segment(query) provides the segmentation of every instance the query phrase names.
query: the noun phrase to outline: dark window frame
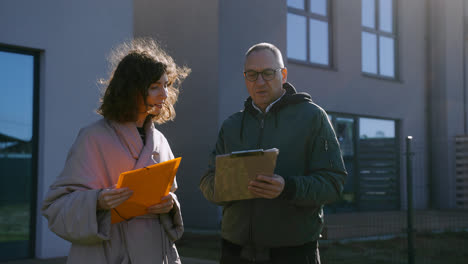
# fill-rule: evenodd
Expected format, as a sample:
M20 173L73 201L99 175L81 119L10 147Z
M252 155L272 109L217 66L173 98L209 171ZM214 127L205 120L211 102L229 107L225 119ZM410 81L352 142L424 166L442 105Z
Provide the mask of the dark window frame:
M374 0L374 10L375 28L367 27L362 24L362 0L361 1L361 52L363 52L362 45L362 33L365 32L376 35L376 42L377 72L376 74L363 71L363 62L361 56L361 72L363 76L380 79L381 80L396 81L400 81L399 66L399 48L398 41L399 43L398 33L398 25L397 21L398 15L398 5L397 0L392 0L392 33L385 31L379 30L379 20L380 16L379 11L380 0ZM393 58L394 64L394 77L380 74L380 36L388 37L393 39L394 43L394 54Z
M31 165L31 189L30 195L31 199L30 208L30 212L28 254L29 258L35 258L36 238L36 228L37 196L38 180L39 172L38 174L39 150L39 122L40 84L40 61L43 50L26 47L0 43L0 51L5 52L27 55L33 56L33 93L32 134L31 140L32 142Z
M303 0L304 4L304 10L288 6L287 7L287 14L291 13L297 15L302 16L306 18L306 60L301 60L287 57L288 62L314 67L325 69L329 69L334 70L333 42L333 36L332 32L333 24L332 0L326 0L327 15L325 16L310 12L310 1L314 0ZM312 19L328 23L328 64L323 64L310 61L310 19Z

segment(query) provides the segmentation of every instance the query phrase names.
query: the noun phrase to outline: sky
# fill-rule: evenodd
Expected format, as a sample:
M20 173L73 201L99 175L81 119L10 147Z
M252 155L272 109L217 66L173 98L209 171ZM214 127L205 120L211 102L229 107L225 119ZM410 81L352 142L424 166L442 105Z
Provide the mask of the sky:
M27 141L31 140L32 132L33 89L33 56L27 55L0 51L0 133Z

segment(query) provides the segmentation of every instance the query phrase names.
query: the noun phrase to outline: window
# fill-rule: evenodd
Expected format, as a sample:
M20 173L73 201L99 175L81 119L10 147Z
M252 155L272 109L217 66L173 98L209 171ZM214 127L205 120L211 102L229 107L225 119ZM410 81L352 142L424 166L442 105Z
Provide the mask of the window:
M288 7L287 22L287 57L291 60L308 64L322 66L331 67L331 48L330 19L330 0L287 0Z
M0 176L0 215L9 217L3 217L0 226L0 261L32 257L34 252L35 228L36 198L37 160L37 125L38 101L37 97L38 83L38 68L39 52L4 45L0 45L0 98Z
M395 15L396 5L395 0L362 0L361 14L362 16L362 34L361 38L362 42L362 71L363 73L380 77L396 79L396 42L397 44Z
M325 213L353 211L360 210L364 211L385 210L398 210L400 205L399 197L400 193L399 186L399 162L400 156L398 136L398 121L390 119L366 117L341 113L329 113L329 118L334 128L342 153L344 163L348 173L343 191L342 200L326 206Z
M360 130L359 139L384 138L395 138L395 121L391 120L387 120L370 118L360 118L360 125L359 132Z

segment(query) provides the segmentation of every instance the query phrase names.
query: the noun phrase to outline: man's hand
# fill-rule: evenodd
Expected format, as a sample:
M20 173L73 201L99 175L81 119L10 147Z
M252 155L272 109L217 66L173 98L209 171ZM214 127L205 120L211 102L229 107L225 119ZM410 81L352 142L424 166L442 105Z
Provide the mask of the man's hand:
M133 193L134 192L127 188L121 188L117 189L111 188L113 189L104 189L100 192L97 203L97 209L100 210L108 210L112 208L114 208L121 204L132 196Z
M257 175L256 179L250 182L248 188L251 193L260 198L264 198L271 199L278 197L282 192L284 188L285 183L284 178L279 175L275 174L271 176L263 175Z
M153 214L160 214L167 213L173 208L174 202L173 193L171 192L166 196L162 197L162 202L158 204L153 205L147 208L147 212Z

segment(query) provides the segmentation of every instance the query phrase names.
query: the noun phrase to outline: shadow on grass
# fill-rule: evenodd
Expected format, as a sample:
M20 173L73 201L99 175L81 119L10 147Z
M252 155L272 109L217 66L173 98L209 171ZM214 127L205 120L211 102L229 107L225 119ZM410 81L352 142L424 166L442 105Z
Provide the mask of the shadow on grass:
M404 237L397 237L392 239L382 240L351 242L332 242L322 241L320 248L321 259L323 263L356 264L354 263L367 264L398 264L408 263L408 259L407 239ZM415 239L415 257L416 263L435 264L447 263L454 264L463 264L467 263L468 255L468 232L448 232L438 234L428 233L416 234ZM195 234L186 232L180 241L176 242L180 256L213 260L219 260L221 248L220 237L216 235Z
M180 240L176 241L176 245L180 256L187 257L203 259L214 260L219 260L220 256L221 248L221 240L219 235L215 234L200 234L185 232Z

